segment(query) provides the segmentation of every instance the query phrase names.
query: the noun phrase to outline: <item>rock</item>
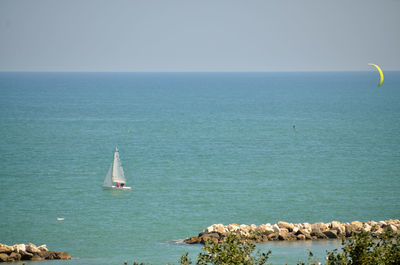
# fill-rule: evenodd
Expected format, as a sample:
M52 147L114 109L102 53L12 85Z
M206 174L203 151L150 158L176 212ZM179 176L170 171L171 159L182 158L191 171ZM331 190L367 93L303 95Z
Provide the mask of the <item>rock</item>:
M45 244L40 246L37 248L41 251L48 251L47 247Z
M57 257L56 253L53 251L44 251L40 253L40 256L45 259L47 260L51 260L58 259L55 257Z
M31 253L33 254L38 253L42 252L41 251L38 247L31 243L30 242L27 246L26 244L26 251Z
M16 252L11 252L13 253L10 253L8 260L11 261L17 261L21 260L22 256L22 255Z
M231 224L227 226L228 230L228 232L235 232L240 230L240 229L239 225L235 224Z
M33 261L40 261L45 259L39 255L35 254L34 254L30 260Z
M364 223L362 230L362 231L366 232L370 232L372 227L367 223Z
M352 233L353 232L357 232L361 231L361 230L363 227L363 223L359 221L355 221L351 222Z
M297 240L306 240L306 236L302 234L298 234L300 235L297 235L296 239L297 237Z
M184 243L191 244L195 244L200 243L200 238L198 237L191 237L186 239L185 238Z
M250 227L247 225L242 224L241 226L240 224L240 234L243 236L248 237L250 234L249 235Z
M50 251L42 251L39 256L44 259L48 260L63 259L71 259L71 257L68 253L64 252Z
M268 235L267 237L269 241L277 240L279 237L279 233L274 232L274 233Z
M329 238L322 232L317 230L314 231L314 230L310 233L311 237L311 238L320 239L325 239Z
M331 239L335 239L338 238L337 233L337 231L332 229L333 230L329 230L322 232L324 235Z
M294 225L293 224L281 221L280 220L277 224L279 228L283 228L288 229L289 232L292 232L294 227Z
M208 233L210 234L205 234L201 237L200 242L200 243L204 244L208 241L210 240L215 243L218 243L220 237L218 233Z
M383 228L382 228L378 225L374 227L374 231L371 232L372 236L377 237L381 234L383 233Z
M280 230L279 226L276 224L274 224L273 227L274 233L278 233L279 235Z
M297 224L295 224L292 232L295 234L298 232L301 227L301 225Z
M224 234L225 232L225 228L223 224L217 224L216 226L215 224L214 231L215 231L220 234Z
M12 252L13 252L13 247L6 245L1 244L0 247L0 253L4 253L9 254Z
M386 228L387 231L396 232L398 231L398 229L395 225L391 224L389 224Z
M387 226L387 223L384 221L379 221L378 224L383 228Z
M336 230L340 228L341 225L339 221L332 221L330 227L331 228Z
M312 238L310 232L308 232L308 230L303 229L299 229L299 231L295 234L298 235L304 235L306 239L307 239L311 240Z
M67 260L71 259L71 257L68 253L64 252L55 252L57 257L57 259Z
M336 221L332 221L330 226L331 230L335 230L338 237L339 236L344 236L346 235L346 231L344 225L343 226L340 222Z
M19 254L21 254L22 258L20 259L26 260L30 260L33 256L33 254L26 251L21 250L20 249Z
M205 233L210 233L214 232L214 226L212 225L210 226L205 229Z
M311 233L312 229L311 224L307 223L303 223L302 226L302 228L308 231L308 233Z
M250 231L252 232L256 232L257 228L258 227L254 224L251 224L250 227Z
M351 224L347 223L344 224L345 228L345 235L346 237L350 237L352 234L352 228Z
M279 234L278 239L281 240L295 240L297 239L295 235L289 232L289 230L285 228L281 228Z
M5 253L0 253L0 262L7 262L9 257L9 255Z
M265 225L266 224L261 224L263 225L260 225L256 231L257 232L261 234L262 235L268 235L272 233L274 233L274 231L273 227L269 224Z
M328 230L328 228L326 224L321 222L317 222L319 223L312 224L311 227L311 232L318 233L322 233L324 231Z
M13 246L13 251L18 253L18 252L22 251L26 251L26 247L25 244L17 244Z

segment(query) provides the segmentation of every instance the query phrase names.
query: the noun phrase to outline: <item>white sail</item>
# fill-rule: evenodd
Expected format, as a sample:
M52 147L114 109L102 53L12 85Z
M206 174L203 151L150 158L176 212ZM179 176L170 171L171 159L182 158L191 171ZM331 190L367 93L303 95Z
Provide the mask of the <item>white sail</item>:
M119 155L118 148L115 149L113 164L112 173L112 182L116 182L125 184L126 182L126 180L122 166Z
M112 169L113 165L111 164L107 174L105 178L103 183L103 187L112 187Z

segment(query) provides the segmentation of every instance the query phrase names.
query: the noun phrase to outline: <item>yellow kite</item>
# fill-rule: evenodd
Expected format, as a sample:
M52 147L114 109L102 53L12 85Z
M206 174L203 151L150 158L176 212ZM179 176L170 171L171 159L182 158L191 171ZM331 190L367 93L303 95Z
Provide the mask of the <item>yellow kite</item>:
M368 63L368 65L375 66L379 72L380 76L380 81L378 85L378 87L382 85L384 78L384 77L383 73L381 69L378 65L372 63Z

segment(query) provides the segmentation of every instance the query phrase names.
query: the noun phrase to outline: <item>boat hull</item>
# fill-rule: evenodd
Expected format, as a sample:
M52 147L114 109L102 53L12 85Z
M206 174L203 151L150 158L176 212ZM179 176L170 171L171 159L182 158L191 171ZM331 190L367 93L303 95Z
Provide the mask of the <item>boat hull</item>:
M133 188L129 187L125 187L127 186L121 187L112 186L110 187L104 187L103 185L103 189L107 189L120 190L130 190Z

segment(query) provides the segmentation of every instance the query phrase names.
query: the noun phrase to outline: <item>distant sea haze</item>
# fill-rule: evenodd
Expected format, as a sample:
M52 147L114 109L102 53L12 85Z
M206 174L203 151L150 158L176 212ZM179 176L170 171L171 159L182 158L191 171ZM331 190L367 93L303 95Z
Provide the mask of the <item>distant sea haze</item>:
M49 249L68 252L73 258L64 264L119 264L136 261L157 264L176 263L187 250L194 259L202 246L176 243L213 224L261 224L285 221L293 223L338 222L400 219L400 137L400 72L385 72L385 82L378 88L379 77L376 71L362 72L238 73L0 73L0 148L2 157L0 167L1 243L10 245L21 243L47 244ZM326 249L334 249L341 243L336 241L273 243L260 244L261 249L272 249L270 262L295 264L299 259L307 260L307 247L322 258ZM115 146L118 146L122 165L131 191L117 192L103 190L101 186L111 163Z

